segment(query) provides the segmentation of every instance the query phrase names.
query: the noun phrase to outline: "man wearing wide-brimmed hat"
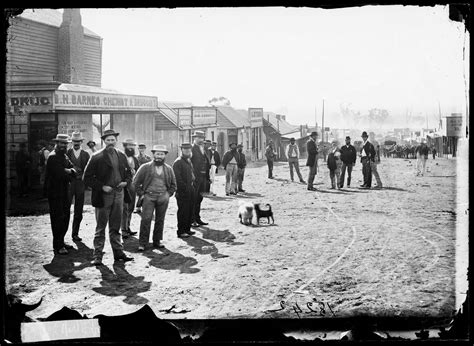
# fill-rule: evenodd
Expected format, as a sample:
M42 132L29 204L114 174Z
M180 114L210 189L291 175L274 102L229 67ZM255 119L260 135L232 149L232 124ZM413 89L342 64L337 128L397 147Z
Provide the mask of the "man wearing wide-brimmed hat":
M65 243L64 238L68 228L70 217L70 208L71 202L69 196L70 180L74 178L76 173L72 163L66 155L67 147L71 140L67 134L58 134L53 140L56 144L54 151L50 153L46 166L46 174L45 181L50 213L51 226L53 235L53 249L56 254L66 255L69 252L67 250L74 247Z
M122 235L123 238L127 238L130 236L137 234L137 232L130 229L130 225L135 205L136 197L135 189L131 183L127 187L130 197L130 203L124 203L123 210L121 225ZM132 179L138 169L140 165L136 156L135 155L135 148L137 144L133 139L125 139L123 143L124 151L127 158L127 161L130 168L131 169Z
M79 230L83 215L83 211L85 192L85 185L83 179L83 174L90 157L90 155L80 147L84 139L82 136L81 132L73 132L71 138L73 144L73 148L71 148L67 151L67 155L73 164L76 171L76 176L72 179L70 189L70 196L71 204L74 197L74 214L72 228L72 237L73 241L79 241L83 240L79 236Z
M209 180L209 174L210 164L204 148L204 141L205 135L203 131L195 131L192 136L194 139L192 149L191 161L193 166L196 181L194 182L195 192L193 207L194 208L192 224L193 227L198 227L201 225L209 225L202 220L200 215L201 205L203 198L203 194L205 194L206 185Z
M116 149L118 133L111 129L105 131L101 137L106 147L94 154L90 159L84 174L84 183L92 188L91 202L96 209L96 218L97 224L94 239L93 265L102 265L103 250L105 241L105 229L109 223L109 237L115 261L128 261L134 259L124 254L120 233L120 228L124 202L129 203L130 197L126 186L131 183L131 171L124 153Z
M310 170L309 173L307 190L314 191L317 189L313 185L314 179L317 173L317 167L318 159L317 161L318 150L316 141L318 133L314 131L312 131L306 144L308 157L307 158L306 166L308 166Z
M170 198L176 190L176 179L172 167L165 163L165 158L168 152L166 145L154 145L152 149L154 161L143 164L138 170L133 180L133 184L138 196L143 197L139 238L139 244L138 251L144 251L149 241L150 229L153 213L155 214L155 220L152 240L154 248L162 248L165 246L161 242L163 238L164 221Z
M193 211L194 195L195 192L194 185L195 178L192 164L190 158L191 158L192 146L190 143L183 143L181 146L181 155L173 162L173 170L175 174L177 186L176 197L178 207L177 216L177 234L178 238L186 238L196 233L191 229Z

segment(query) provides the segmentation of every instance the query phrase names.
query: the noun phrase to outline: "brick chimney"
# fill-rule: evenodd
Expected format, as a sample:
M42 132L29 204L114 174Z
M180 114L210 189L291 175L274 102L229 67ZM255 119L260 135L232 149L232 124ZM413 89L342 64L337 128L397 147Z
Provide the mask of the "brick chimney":
M84 56L83 52L84 42L84 32L81 20L80 9L64 9L62 23L59 29L58 45L59 63L59 81L63 83L78 84L84 84Z

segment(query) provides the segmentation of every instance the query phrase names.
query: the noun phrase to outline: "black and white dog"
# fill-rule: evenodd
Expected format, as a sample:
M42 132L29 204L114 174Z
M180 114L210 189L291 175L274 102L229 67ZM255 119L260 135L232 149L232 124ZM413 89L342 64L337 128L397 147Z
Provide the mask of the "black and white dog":
M268 224L270 224L270 217L273 225L274 221L273 214L270 204L266 204L266 205L268 208L268 210L262 210L259 203L255 203L257 204L254 204L254 210L256 215L257 223L258 225L259 223L260 218L264 218L266 217L268 221Z

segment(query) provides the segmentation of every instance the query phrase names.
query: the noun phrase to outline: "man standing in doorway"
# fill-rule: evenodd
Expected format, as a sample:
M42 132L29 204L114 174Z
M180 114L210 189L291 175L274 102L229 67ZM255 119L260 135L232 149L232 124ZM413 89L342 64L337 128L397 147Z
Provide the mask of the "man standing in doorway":
M203 193L205 193L205 189L209 179L209 164L208 157L205 152L204 145L204 140L205 136L203 131L197 131L193 134L194 142L192 148L192 152L191 161L194 169L195 181L194 183L195 191L193 207L194 209L192 223L192 227L198 227L201 225L208 225L208 223L203 221L200 215L201 205L203 198Z
M350 187L351 179L351 175L354 164L355 165L357 157L357 152L355 148L351 143L351 139L350 136L346 136L345 141L346 144L340 148L341 158L342 163L340 179L340 188L343 188L346 168L347 168L347 187Z
M210 161L210 170L209 174L211 183L210 186L210 193L214 196L216 196L214 189L215 177L218 171L218 167L220 166L221 162L220 156L216 149L217 143L215 142L211 142L211 147L209 151Z
M45 182L50 212L51 225L53 236L53 247L54 253L63 255L68 254L68 249L74 248L63 241L68 228L70 217L70 206L69 191L71 178L75 178L76 171L74 170L73 165L66 155L67 147L71 141L68 135L64 134L58 134L54 140L56 144L54 151L49 155L46 167L46 178Z
M154 145L152 150L154 161L142 165L138 170L133 180L133 185L138 196L144 196L142 206L138 251L144 251L149 239L150 229L153 213L155 213L155 220L153 234L153 247L158 248L165 248L161 242L163 238L164 221L170 198L176 190L176 180L172 167L165 163L165 158L168 151L165 145Z
M266 148L265 155L267 160L268 172L268 177L269 179L273 179L273 172L274 160L276 156L276 154L273 147L273 141L271 140L270 139Z
M70 189L70 202L71 204L74 197L74 214L72 228L72 237L73 241L79 241L83 240L79 236L79 229L83 216L83 211L85 192L85 185L83 179L83 174L86 166L89 160L90 156L86 151L82 150L81 146L84 139L83 138L81 132L74 132L71 137L73 145L73 147L67 151L67 156L73 164L76 174L72 179Z
M124 254L120 233L120 228L124 202L129 204L131 200L126 188L131 182L131 170L126 157L124 153L116 149L118 133L111 129L104 131L102 138L106 147L91 157L84 173L84 183L92 188L91 202L95 209L96 220L97 224L94 239L94 259L92 263L95 265L102 265L103 250L105 241L105 228L109 223L109 237L115 261L129 261L134 259Z
M135 207L136 195L135 190L131 182L127 187L130 197L130 202L128 203L124 202L122 219L121 223L122 237L125 239L133 235L137 234L137 232L132 232L130 228L131 218ZM130 170L132 175L132 179L139 167L140 166L137 158L135 155L135 150L136 144L133 139L126 139L123 143L124 150Z
M363 143L362 148L360 154L362 166L363 180L364 181L360 188L368 189L371 188L372 176L371 161L375 161L375 155L376 155L374 146L368 141L368 136L366 131L363 131L362 135Z
M245 191L242 186L244 178L246 163L246 158L244 153L243 152L243 144L238 144L237 147L238 160L237 165L237 191L240 192L245 192Z
M287 157L290 169L290 176L292 183L294 180L294 174L293 169L295 169L298 176L300 182L304 184L306 183L303 178L300 172L299 165L299 160L300 154L299 150L298 145L295 144L295 138L291 137L293 138L290 138L290 144L287 146L286 151L286 157Z
M237 195L237 186L238 164L239 159L236 147L236 143L232 142L229 145L230 149L224 154L222 162L223 167L226 172L226 179L225 190L226 196L233 195Z
M176 159L173 164L173 170L175 175L177 188L176 193L176 198L178 207L177 216L177 228L178 226L177 234L178 238L186 238L196 233L190 229L191 227L193 211L194 193L195 193L194 184L195 179L193 166L190 159L191 157L192 147L190 143L183 143L181 146L181 156Z
M144 143L140 143L138 146L138 149L139 153L137 157L138 162L140 166L148 162L152 161L152 158L148 155L145 153L146 149L146 145Z
M310 168L308 179L308 183L307 190L314 191L317 190L313 186L314 179L317 173L317 160L318 150L316 141L318 133L314 131L310 133L310 137L306 144L308 157L307 158L306 166Z

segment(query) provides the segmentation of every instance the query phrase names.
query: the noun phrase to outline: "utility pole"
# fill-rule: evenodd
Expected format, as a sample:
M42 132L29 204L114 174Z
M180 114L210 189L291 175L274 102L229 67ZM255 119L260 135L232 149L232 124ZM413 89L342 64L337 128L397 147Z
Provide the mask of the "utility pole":
M324 100L323 98L322 111L322 140L324 143Z

